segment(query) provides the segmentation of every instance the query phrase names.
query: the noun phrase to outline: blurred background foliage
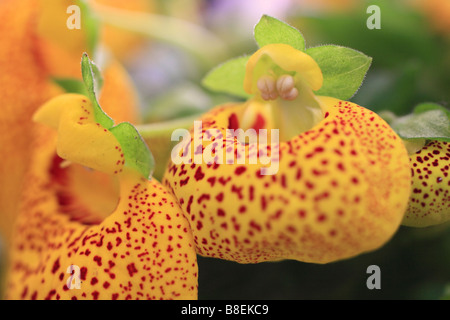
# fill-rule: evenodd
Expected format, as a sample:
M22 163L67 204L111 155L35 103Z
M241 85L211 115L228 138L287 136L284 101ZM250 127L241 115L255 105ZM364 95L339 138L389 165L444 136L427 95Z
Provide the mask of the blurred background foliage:
M306 40L307 47L329 44L351 47L373 57L373 64L362 87L352 100L375 111L390 110L399 115L409 113L416 104L427 101L437 102L446 105L450 97L450 25L450 12L448 0L396 0L392 1L336 0L322 0L238 1L232 0L186 1L169 0L156 2L161 13L191 20L207 29L224 42L224 51L221 57L211 61L219 63L229 58L251 53L257 48L253 39L253 27L264 13L288 22L302 32ZM141 91L145 93L148 121L155 121L197 112L222 101L227 101L228 97L218 96L197 87L199 81L213 65L196 59L162 43L152 43L142 59L129 59L128 64ZM373 3L381 8L381 29L369 30L365 24L370 15L365 11ZM170 104L172 108L166 108L166 103Z
M100 20L121 30L122 36L104 34L113 52L124 64L136 86L139 95L145 124L155 124L152 130L167 133L159 123L197 115L219 104L237 99L227 95L208 91L201 86L201 80L211 68L228 59L254 52L257 48L253 35L253 27L264 13L292 24L304 34L307 47L329 44L351 47L373 57L373 63L361 88L351 100L377 112L389 110L398 115L409 114L418 103L435 102L448 107L450 97L450 0L444 0L247 0L129 0L126 8L156 17L165 17L169 21L182 22L175 34L159 24L142 25L129 19L111 19L112 15L99 13ZM421 229L402 227L388 244L376 251L351 259L325 265L317 265L291 261L250 265L199 257L199 299L450 299L450 224ZM367 268L371 265L378 265L381 270L381 290L370 290L366 288ZM366 9L371 5L378 5L381 10L381 29L369 30L365 24L370 15ZM170 146L165 139L149 139L149 146L156 158L170 151ZM165 163L158 163L156 177L160 180ZM98 1L120 9L120 1ZM201 31L195 41L192 37L196 27Z

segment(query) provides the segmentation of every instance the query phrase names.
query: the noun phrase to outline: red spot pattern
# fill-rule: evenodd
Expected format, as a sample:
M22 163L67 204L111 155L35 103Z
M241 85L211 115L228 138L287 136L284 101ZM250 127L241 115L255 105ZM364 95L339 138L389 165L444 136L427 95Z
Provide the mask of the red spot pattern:
M184 299L197 299L197 265L194 239L190 232L189 225L174 197L156 180L146 180L133 173L124 172L121 178L121 192L120 201L114 212L98 224L84 225L78 221L73 221L63 212L59 211L59 205L54 179L47 169L51 168L55 150L54 139L49 138L54 132L42 126L36 132L35 153L24 191L23 208L17 218L17 232L21 236L15 238L11 267L6 290L7 299ZM69 289L66 284L69 278L78 276L81 281L81 289ZM70 265L79 266L79 274L65 272Z
M450 146L449 142L432 141L415 154L410 156L412 181L412 194L403 224L410 226L418 226L422 227L435 225L450 220L450 180L449 176L450 156Z
M188 170L185 175L193 177L200 166L204 177L200 182L192 179L182 187L179 182L180 178L174 174L182 165L170 164L162 182L180 199L189 199L180 203L192 226L197 251L200 255L247 263L288 259L322 263L350 257L383 245L392 236L399 226L408 201L410 189L410 173L408 157L402 142L387 124L373 112L349 102L339 101L327 110L325 119L310 130L280 144L279 171L274 175L261 175L262 163L249 164L249 154L256 151L249 145L243 145L235 139L227 137L225 129L235 129L239 121L238 116L243 113L244 106L239 104L217 107L202 117L203 124L210 124L210 128L220 130L226 138L216 149L217 154L220 147L234 153L237 159L245 157L244 164L236 162L215 166L211 164L197 164L196 170ZM204 139L203 148L207 147L211 142ZM381 223L385 228L377 228Z

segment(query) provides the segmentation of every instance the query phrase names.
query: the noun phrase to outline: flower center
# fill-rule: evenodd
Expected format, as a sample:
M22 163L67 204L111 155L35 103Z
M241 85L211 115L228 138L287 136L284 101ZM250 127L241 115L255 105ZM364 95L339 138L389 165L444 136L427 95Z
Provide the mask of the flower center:
M97 224L101 222L115 210L119 201L119 184L117 175L110 175L94 170L89 169L83 166L73 163L69 164L55 154L50 170L51 178L51 187L58 200L59 208L61 212L68 215L73 220L88 225Z
M296 99L298 96L298 90L295 86L295 82L294 78L290 75L283 75L277 79L272 76L262 76L257 82L257 86L260 92L262 98L267 101L270 100L275 100L279 96L281 99L290 101Z
M244 89L254 97L246 102L247 106L242 124L254 123L257 116L262 113L271 120L273 127L280 130L280 141L287 141L298 135L311 129L324 118L325 107L313 92L321 88L323 77L319 66L309 55L290 46L282 44L271 44L259 49L248 61L244 83Z

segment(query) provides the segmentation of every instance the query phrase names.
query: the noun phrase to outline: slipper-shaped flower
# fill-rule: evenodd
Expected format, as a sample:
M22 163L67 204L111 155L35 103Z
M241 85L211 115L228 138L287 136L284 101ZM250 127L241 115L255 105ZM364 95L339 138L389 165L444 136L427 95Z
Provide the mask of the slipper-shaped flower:
M33 159L24 190L22 204L15 228L6 295L7 299L197 299L197 266L195 248L189 225L175 199L155 179L149 180L127 162L126 147L113 133L99 124L91 101L83 95L65 94L50 100L34 115L34 120L47 125L36 124Z
M253 96L244 103L233 103L217 107L203 116L190 132L191 136L183 139L177 147L162 182L173 192L190 222L198 253L203 256L232 260L241 263L252 263L290 259L316 263L325 263L347 258L376 249L385 244L398 229L406 209L410 192L411 177L408 154L400 138L378 115L356 104L332 98L315 96L314 92L322 86L322 73L316 62L307 54L284 44L269 44L258 50L247 62L244 89ZM279 129L278 140L276 131L272 131L266 143L260 139L258 143L248 143L240 136L233 135L228 129ZM259 157L257 162L251 162L255 153Z

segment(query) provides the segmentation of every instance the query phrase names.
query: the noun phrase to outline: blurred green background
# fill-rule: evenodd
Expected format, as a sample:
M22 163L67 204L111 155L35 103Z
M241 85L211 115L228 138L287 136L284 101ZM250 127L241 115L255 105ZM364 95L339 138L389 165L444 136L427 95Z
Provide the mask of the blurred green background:
M329 44L345 46L358 50L373 58L372 65L361 88L351 100L377 112L389 110L399 115L410 113L415 105L424 102L435 102L448 107L450 94L450 0L392 0L386 1L336 0L153 0L157 14L192 23L216 38L218 42L205 42L203 47L188 48L180 45L180 39L190 36L180 29L176 39L165 39L164 33L152 39L152 31L139 48L122 59L135 84L140 96L142 110L147 123L156 123L202 113L216 105L237 98L206 90L201 85L201 80L212 67L228 59L244 54L250 54L257 48L253 36L253 27L264 13L292 24L304 34L307 47ZM199 299L437 299L450 297L450 224L422 229L402 227L389 243L379 250L344 261L323 265L319 265L290 261L250 265L199 257ZM378 265L381 270L381 290L370 290L366 287L367 269L371 265ZM381 29L369 30L365 24L370 15L366 10L371 5L379 5L381 12ZM155 146L149 145L153 151Z
M194 113L215 103L226 101L228 97L218 96L197 87L200 80L210 68L223 61L244 54L250 54L257 49L253 36L253 27L264 13L287 22L300 30L305 37L307 47L329 44L351 47L373 57L373 63L362 87L351 100L375 111L390 110L399 115L409 113L416 104L428 101L439 103L447 106L450 96L450 40L450 4L445 0L395 0L391 1L337 0L327 0L311 1L307 0L253 1L218 0L196 1L191 0L183 4L197 13L188 16L223 41L221 56L208 62L194 58L181 50L175 50L160 43L154 43L147 53L160 57L151 64L144 62L147 69L143 69L142 60L130 58L129 68L134 75L138 86L145 95L148 119L152 121ZM371 15L366 9L371 5L378 5L381 13L381 29L367 29L366 22ZM167 9L166 14L173 15L181 9L177 9L178 0L158 1L165 4L161 7ZM168 93L184 91L184 96L168 94ZM212 48L208 45L204 52L213 52ZM163 79L156 75L159 72L164 75ZM172 108L166 108L168 99ZM182 101L176 101L174 106L174 100L180 97ZM187 6L188 2L195 5ZM174 60L169 59L172 54Z

